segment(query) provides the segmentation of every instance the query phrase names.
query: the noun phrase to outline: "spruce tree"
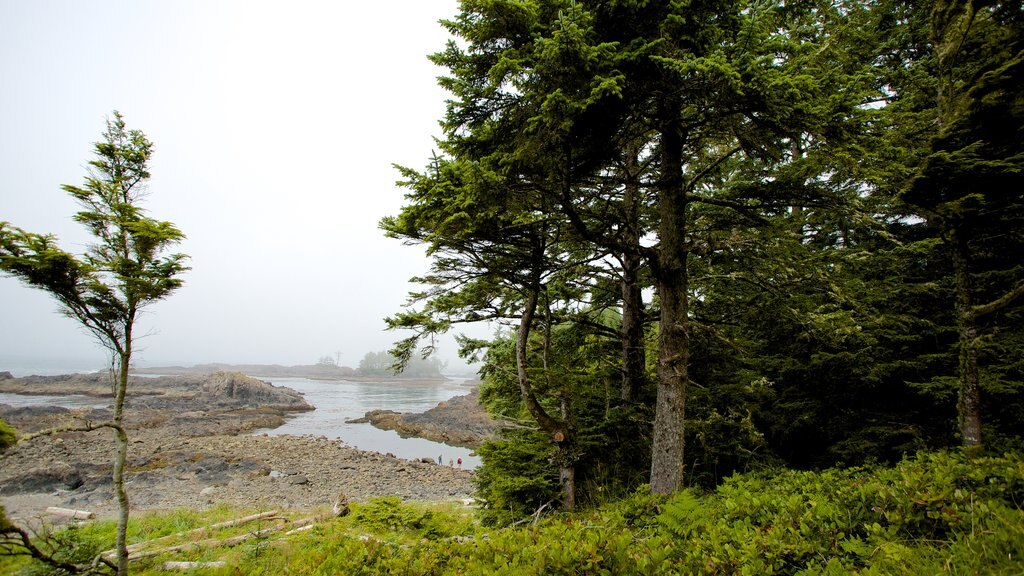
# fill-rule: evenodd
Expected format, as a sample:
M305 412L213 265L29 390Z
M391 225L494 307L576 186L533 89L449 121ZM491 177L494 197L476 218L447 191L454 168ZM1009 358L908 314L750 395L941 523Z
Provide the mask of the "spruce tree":
M95 242L81 258L58 248L55 237L27 232L4 222L0 222L0 270L52 295L59 303L63 313L84 326L111 355L111 385L114 398L112 420L86 426L86 430L109 428L115 432L116 442L113 473L114 490L119 509L117 528L117 573L122 576L128 572L126 533L129 511L129 501L124 479L129 435L123 421L130 366L136 339L136 322L144 307L169 295L182 285L181 274L187 270L184 254L164 254L185 237L172 223L147 217L141 204L150 174L147 167L154 146L140 130L127 130L123 117L117 111L108 119L102 141L94 144L95 158L89 162L90 171L82 186L66 185L62 187L83 207L74 217L94 236Z

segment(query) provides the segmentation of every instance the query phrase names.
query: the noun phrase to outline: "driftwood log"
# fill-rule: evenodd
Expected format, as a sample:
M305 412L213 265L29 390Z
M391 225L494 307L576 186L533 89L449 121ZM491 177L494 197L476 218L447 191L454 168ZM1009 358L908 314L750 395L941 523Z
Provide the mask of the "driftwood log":
M129 546L129 561L152 557L166 553L199 550L222 547L230 547L252 539L260 538L282 530L288 530L283 534L286 536L312 529L316 522L327 519L329 515L314 516L290 522L279 516L277 511L270 511L162 537ZM278 521L282 524L232 537L220 539L212 538L170 546L154 548L154 545L171 539L198 535L211 536L214 530L241 525L261 519ZM111 550L101 553L104 559L112 558L116 551Z
M81 520L93 519L95 516L94 512L79 510L57 507L48 507L45 513Z
M244 524L258 520L274 518L278 513L277 509L265 512L251 515L211 525L169 535L131 545L127 547L130 559L152 556L152 554L139 555L139 551L150 546L173 539L198 535L211 535L215 530ZM112 549L101 553L104 558L111 559L116 555L116 550Z
M169 561L168 561L161 564L161 570L165 571L178 570L190 570L200 568L216 568L226 566L226 562L222 561L202 562Z

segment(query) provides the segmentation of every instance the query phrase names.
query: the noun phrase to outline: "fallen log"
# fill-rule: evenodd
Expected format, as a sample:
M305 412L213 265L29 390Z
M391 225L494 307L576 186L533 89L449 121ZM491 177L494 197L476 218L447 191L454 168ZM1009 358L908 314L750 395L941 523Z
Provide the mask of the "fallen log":
M189 570L199 568L216 568L226 566L226 562L222 561L200 562L168 561L161 564L161 570L165 571L178 570Z
M251 515L202 527L187 531L177 533L137 543L127 546L128 553L130 559L134 559L133 554L149 546L172 539L198 535L211 535L215 530L244 524L258 520L273 518L278 514L277 509L265 512ZM110 560L116 555L116 550L112 549L101 553L104 558Z
M57 507L47 507L46 513L80 520L93 519L95 516L94 512L79 510Z
M194 551L220 547L228 547L236 545L250 539L259 538L280 530L280 527L273 527L221 540L213 539L185 543L178 545L158 549L141 551L134 555L130 556L129 560L137 560L151 557L166 553Z
M224 539L210 539L193 542L189 542L164 548L140 551L128 559L133 560L150 557L165 553L201 550L220 547L230 547L252 539L260 538L285 529L291 529L286 534L292 534L313 528L317 520L322 520L324 516L319 516L302 519L297 521L244 534Z

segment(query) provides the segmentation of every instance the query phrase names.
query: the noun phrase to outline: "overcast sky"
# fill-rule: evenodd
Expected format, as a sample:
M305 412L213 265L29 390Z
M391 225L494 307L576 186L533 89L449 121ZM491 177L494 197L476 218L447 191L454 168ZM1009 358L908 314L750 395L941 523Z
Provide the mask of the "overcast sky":
M192 257L184 288L147 310L137 364L151 365L211 362L305 364L341 352L341 363L355 366L366 352L386 349L400 335L384 331L382 318L399 310L411 285L407 278L425 271L428 263L421 250L384 237L376 226L381 217L398 212L404 198L393 163L420 168L429 160L447 95L435 83L441 72L426 56L443 48L448 34L436 21L456 15L457 0L378 0L374 2L219 0L0 0L0 219L33 232L57 234L64 249L80 254L89 236L70 219L78 207L59 186L83 182L85 166L112 110L121 111L130 129L141 129L155 145L146 207L154 218L174 222L188 237L179 249ZM73 321L57 314L55 301L9 277L0 277L0 357L105 358L102 349ZM454 347L448 344L441 357L454 359Z

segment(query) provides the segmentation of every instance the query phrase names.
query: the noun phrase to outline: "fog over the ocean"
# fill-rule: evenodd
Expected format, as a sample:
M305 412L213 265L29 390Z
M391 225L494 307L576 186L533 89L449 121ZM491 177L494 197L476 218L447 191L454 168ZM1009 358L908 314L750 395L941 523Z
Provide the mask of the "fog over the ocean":
M83 182L86 164L112 110L121 111L129 129L141 129L155 144L147 206L152 217L173 222L189 237L179 249L192 257L184 288L147 310L137 363L143 365L191 364L204 362L310 364L323 356L339 357L341 364L355 366L366 352L387 349L402 334L385 332L382 318L399 310L410 288L407 279L426 270L424 251L384 237L377 227L380 217L396 213L404 200L393 163L419 168L430 158L446 95L435 83L440 71L426 56L443 49L449 35L436 21L456 15L457 0L343 3L318 1L185 0L168 2L41 0L0 3L0 148L0 220L34 232L58 234L64 249L80 253L89 236L70 219L78 207L59 186ZM76 323L55 313L57 305L49 296L4 276L0 281L0 356L27 358L104 359L104 351ZM455 365L455 347L447 338L439 356Z

